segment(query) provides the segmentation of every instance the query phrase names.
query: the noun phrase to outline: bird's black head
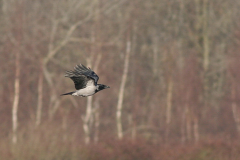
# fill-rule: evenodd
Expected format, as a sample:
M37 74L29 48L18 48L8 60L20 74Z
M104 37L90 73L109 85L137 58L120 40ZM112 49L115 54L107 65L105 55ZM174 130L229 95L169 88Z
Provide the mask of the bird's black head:
M97 84L98 88L96 91L97 92L107 88L111 88L109 86L101 84Z

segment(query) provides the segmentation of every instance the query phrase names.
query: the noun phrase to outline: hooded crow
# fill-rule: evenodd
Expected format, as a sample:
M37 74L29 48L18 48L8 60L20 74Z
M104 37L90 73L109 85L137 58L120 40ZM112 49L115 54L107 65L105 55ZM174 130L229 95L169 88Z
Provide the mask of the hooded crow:
M73 72L72 70L66 71L65 77L68 77L72 79L75 85L76 91L71 92L63 94L61 95L69 95L87 97L85 96L90 96L104 89L109 88L110 88L109 86L101 84L97 84L97 82L99 78L97 74L92 70L91 69L84 66L85 65L80 64L75 66Z

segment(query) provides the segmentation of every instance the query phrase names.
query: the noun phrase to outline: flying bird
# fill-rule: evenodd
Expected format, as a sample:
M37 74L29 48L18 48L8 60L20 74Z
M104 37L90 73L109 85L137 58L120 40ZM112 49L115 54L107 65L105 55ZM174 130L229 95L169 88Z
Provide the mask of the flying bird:
M74 70L72 70L66 71L65 77L68 77L72 79L75 85L76 91L71 92L63 94L61 95L69 95L86 97L87 96L91 96L96 93L104 89L109 88L110 88L109 86L101 84L97 84L99 78L97 74L92 70L89 68L88 68L81 64L74 66Z

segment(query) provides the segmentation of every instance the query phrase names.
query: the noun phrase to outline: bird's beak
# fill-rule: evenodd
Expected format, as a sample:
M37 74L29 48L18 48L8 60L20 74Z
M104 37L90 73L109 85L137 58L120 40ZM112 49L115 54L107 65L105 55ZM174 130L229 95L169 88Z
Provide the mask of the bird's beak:
M111 88L108 86L106 86L106 88Z

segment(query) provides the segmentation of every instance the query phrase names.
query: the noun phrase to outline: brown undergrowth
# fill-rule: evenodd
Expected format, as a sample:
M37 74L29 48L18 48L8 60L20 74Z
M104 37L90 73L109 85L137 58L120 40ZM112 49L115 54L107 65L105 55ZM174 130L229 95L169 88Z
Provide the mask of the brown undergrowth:
M134 140L126 138L120 140L109 137L102 139L99 143L86 145L82 142L75 139L71 139L63 140L61 136L52 137L49 135L44 136L41 134L36 134L35 136L26 138L26 137L19 140L17 144L13 145L10 143L10 139L1 140L0 147L0 159L9 160L238 160L240 156L240 141L231 142L223 140L202 141L196 144L189 143L187 144L170 144L152 143L141 138L138 138Z

